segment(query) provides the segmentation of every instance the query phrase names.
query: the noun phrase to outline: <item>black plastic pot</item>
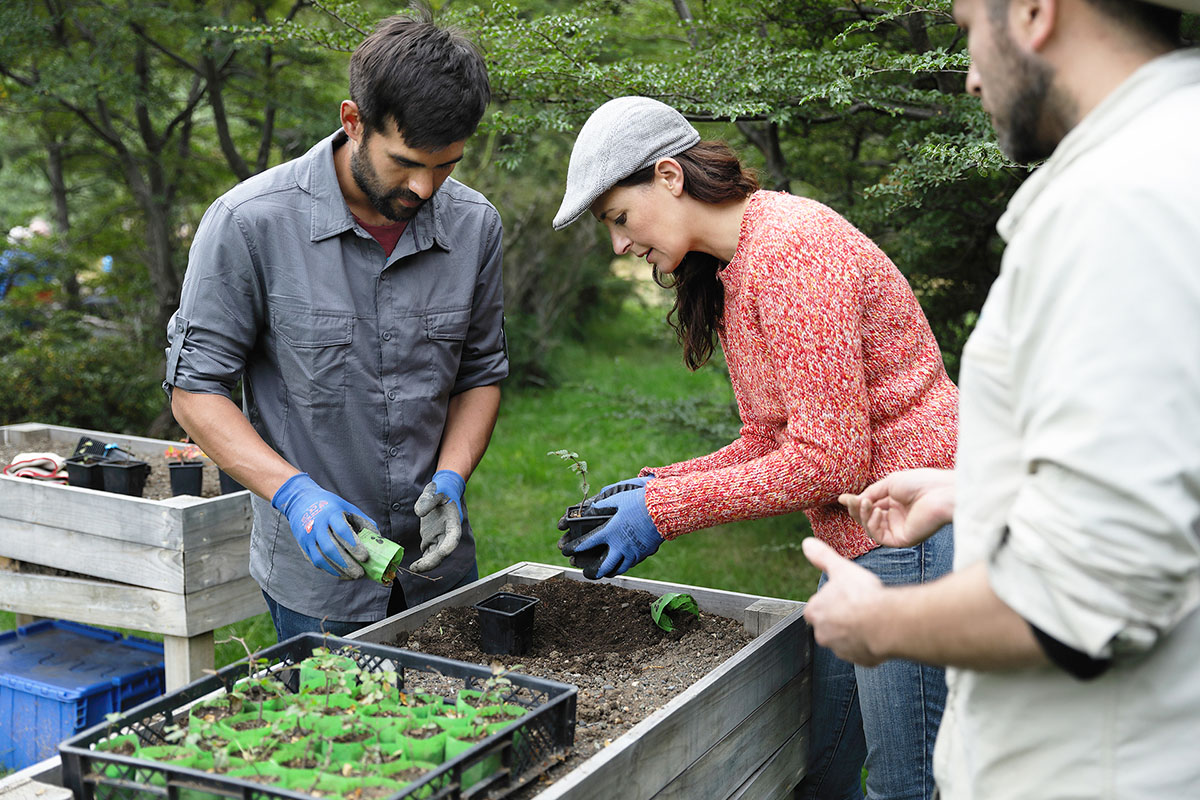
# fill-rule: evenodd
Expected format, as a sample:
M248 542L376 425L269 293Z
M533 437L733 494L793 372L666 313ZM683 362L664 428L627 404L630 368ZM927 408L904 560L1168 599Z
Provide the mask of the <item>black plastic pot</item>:
M171 489L174 496L189 495L200 497L202 493L203 475L203 462L177 462L168 464Z
M218 470L219 478L220 491L222 495L238 491L242 491L246 488L222 470Z
M72 486L100 490L104 490L103 477L101 467L102 459L93 455L77 455L64 460L68 475L68 484Z
M132 496L141 497L143 493L145 483L150 471L150 466L145 462L133 459L117 461L106 461L101 463L104 489L109 492Z
M481 650L486 653L519 655L527 651L532 642L535 606L539 598L504 592L498 592L473 606L477 610L481 636Z
M581 503L568 508L564 518L568 529L559 540L558 545L560 551L568 544L581 540L614 515L616 511L615 507L597 509ZM598 546L569 556L571 565L582 570L585 577L594 580L608 552L607 546Z

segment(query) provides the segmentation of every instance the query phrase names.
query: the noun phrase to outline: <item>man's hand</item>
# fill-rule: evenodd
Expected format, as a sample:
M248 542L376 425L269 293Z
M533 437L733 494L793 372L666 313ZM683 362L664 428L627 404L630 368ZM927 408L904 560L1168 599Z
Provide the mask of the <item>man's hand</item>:
M816 538L803 539L802 548L807 559L829 577L824 586L808 600L804 613L818 643L831 649L839 658L867 666L874 666L887 658L887 654L878 652L874 642L870 641L873 624L879 622L885 589L879 578L869 571L840 556L830 547Z
M345 515L352 514L374 524L360 509L336 495L323 489L305 473L297 473L289 478L275 493L272 499L272 506L284 514L302 551L313 565L343 580L357 579L365 574L360 562L369 559L368 549L358 540Z
M955 501L953 471L929 468L895 472L869 486L860 494L842 494L838 500L877 543L890 547L910 547L919 543L952 520Z
M456 471L445 469L436 472L431 482L426 485L413 508L420 519L420 532L422 557L411 565L411 571L419 573L427 572L438 566L457 546L461 538L463 514L461 509L462 495L465 489L465 481Z
M571 556L601 546L607 546L608 554L596 573L597 579L622 574L657 551L663 540L648 513L645 498L645 487L617 491L593 504L594 509L615 508L615 515L579 541L562 545L563 555Z

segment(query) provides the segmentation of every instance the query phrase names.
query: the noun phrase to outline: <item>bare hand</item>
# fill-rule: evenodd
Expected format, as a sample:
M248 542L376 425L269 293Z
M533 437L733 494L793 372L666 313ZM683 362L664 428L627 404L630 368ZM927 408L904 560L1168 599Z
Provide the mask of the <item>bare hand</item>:
M955 501L953 471L926 468L895 472L869 486L860 494L842 494L838 500L877 543L890 547L910 547L922 541L952 520Z
M879 578L869 571L840 556L831 547L811 536L802 542L803 552L810 562L829 577L820 590L809 599L804 614L818 643L831 649L839 658L868 666L874 666L885 659L885 654L879 652L869 641L872 623L879 622L885 588Z

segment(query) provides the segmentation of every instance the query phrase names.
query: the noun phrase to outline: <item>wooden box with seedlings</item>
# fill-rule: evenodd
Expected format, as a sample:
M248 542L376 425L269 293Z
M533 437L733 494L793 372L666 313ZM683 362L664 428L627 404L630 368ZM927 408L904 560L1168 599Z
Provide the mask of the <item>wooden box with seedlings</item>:
M21 624L33 617L48 617L163 634L167 689L181 686L214 666L213 631L217 628L266 611L260 590L249 574L248 558L251 521L249 493L244 490L212 497L180 496L158 500L0 475L0 608L16 613ZM133 457L158 460L175 442L35 423L0 426L0 443L7 449L34 450L70 455L83 437L114 445Z
M590 581L579 570L523 562L349 635L350 640L399 646L433 654L456 652L456 656L578 686L575 751L515 797L548 800L684 798L699 800L788 797L805 773L810 711L811 634L802 615L803 603L628 577ZM533 641L525 651L504 656L480 649L476 607L498 592L536 596ZM629 639L635 628L651 630L645 650ZM597 638L590 653L576 640Z

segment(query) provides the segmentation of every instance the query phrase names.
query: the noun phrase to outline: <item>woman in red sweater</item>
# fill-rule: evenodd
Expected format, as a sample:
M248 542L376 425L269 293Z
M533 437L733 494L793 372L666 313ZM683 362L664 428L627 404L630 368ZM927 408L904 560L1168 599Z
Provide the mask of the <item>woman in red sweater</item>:
M589 211L609 229L615 252L647 259L658 281L669 274L677 297L670 318L684 346L686 362L693 370L709 360L718 339L725 356L743 425L738 439L716 452L677 464L643 469L639 476L605 488L593 500L594 507L616 509L612 518L583 539L562 545L567 556L607 547L597 577L621 574L678 535L723 523L804 510L816 536L892 584L931 580L950 570L953 534L946 528L917 548L879 548L836 501L840 493L856 492L893 471L922 467L952 468L956 437L957 389L945 372L937 342L906 280L878 247L836 212L810 199L759 190L756 181L724 143L708 142L675 110L649 98L624 97L597 108L581 131L571 154L566 193L553 225L559 230ZM942 670L905 661L858 669L819 647L814 656L812 744L802 797L860 798L859 777L865 759L871 798L927 798L933 793L932 748L946 693Z

